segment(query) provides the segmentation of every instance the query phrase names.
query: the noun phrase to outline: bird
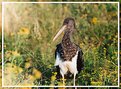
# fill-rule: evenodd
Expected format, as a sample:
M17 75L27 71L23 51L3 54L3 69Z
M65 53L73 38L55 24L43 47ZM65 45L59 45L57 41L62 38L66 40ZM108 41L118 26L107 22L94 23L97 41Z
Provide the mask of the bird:
M56 45L55 56L55 60L56 58L54 66L56 67L57 73L57 78L60 78L61 75L63 82L63 86L65 83L65 76L67 76L68 77L71 73L73 76L73 86L75 86L75 81L76 75L80 73L82 69L83 71L84 67L84 61L82 49L79 47L81 46L79 46L73 42L73 38L72 36L76 29L75 22L74 18L70 17L68 17L64 19L63 24L61 28L58 33L57 33L53 39L54 42L64 31L64 33L63 37L60 43Z

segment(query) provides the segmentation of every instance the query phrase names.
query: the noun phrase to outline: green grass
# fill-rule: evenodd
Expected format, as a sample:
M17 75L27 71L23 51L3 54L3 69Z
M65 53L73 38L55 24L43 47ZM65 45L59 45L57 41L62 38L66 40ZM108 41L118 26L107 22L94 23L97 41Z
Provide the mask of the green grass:
M77 32L75 32L74 37L74 42L79 45L82 49L84 54L84 62L85 66L83 71L78 75L78 80L76 81L76 85L97 85L102 86L110 85L110 86L118 84L118 61L117 57L118 45L117 47L118 38L117 10L117 4L17 4L11 5L6 5L5 18L4 51L5 58L4 63L5 74L4 78L6 82L5 85L39 85L50 85L58 82L54 78L52 82L52 76L54 76L54 63L55 61L54 54L57 44L61 41L63 34L59 39L54 42L51 41L62 25L63 21L66 17L72 17L75 19L76 23ZM66 85L71 85L73 81L67 80ZM38 70L34 73L34 69ZM31 82L28 81L31 80Z

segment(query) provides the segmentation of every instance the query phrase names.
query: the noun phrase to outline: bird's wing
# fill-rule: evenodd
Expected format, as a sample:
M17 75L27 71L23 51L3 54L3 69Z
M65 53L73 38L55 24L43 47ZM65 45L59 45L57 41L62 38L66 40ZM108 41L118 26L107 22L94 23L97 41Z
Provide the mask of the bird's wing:
M59 44L56 46L55 55L55 60L56 58L55 63L56 71L57 73L56 78L57 80L61 78L59 77L61 77L59 64L61 59L60 54L61 46L62 48L61 44Z
M82 69L83 71L84 67L84 61L82 49L78 46L78 53L77 64L77 68L78 72L81 72Z
M55 57L56 61L55 62L55 66L59 65L59 63L61 59L61 57L60 56L62 47L61 44L59 44L56 46Z

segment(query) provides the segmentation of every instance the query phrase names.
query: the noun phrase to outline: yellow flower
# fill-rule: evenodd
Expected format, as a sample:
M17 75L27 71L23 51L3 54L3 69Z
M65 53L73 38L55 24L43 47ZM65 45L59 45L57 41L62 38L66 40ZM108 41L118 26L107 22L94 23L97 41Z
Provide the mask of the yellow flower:
M35 77L31 75L29 75L28 78L32 81L36 80L35 79Z
M17 50L14 51L12 51L12 55L15 56L20 56L20 52L19 54Z
M82 43L80 43L80 47L83 47L84 44Z
M54 75L52 76L51 77L52 82L53 81L56 80L56 76Z
M8 63L4 66L6 66L5 69L6 72L9 73L13 73L17 74L22 72L24 70L22 68L10 63Z
M103 49L106 50L105 46Z
M52 74L56 76L57 74L57 72L52 72Z
M33 70L33 74L36 79L42 78L40 77L42 76L41 72L34 68Z
M5 66L5 73L11 73L12 72L13 74L13 68L14 68L13 64L9 63L8 62Z
M18 73L21 73L23 70L21 67L17 67Z
M61 82L58 82L58 86L64 86L66 85ZM64 88L59 88L62 89Z
M28 28L24 28L20 29L21 30L17 33L20 35L28 35L30 32Z
M98 21L96 17L93 17L91 21L93 24L96 24Z
M64 80L65 81L67 80L62 78L59 80L63 80L62 81Z
M12 31L12 33L10 33L10 36L14 36L15 35Z
M54 75L57 75L57 72L54 72Z
M29 56L26 60L27 62L31 61L31 58Z
M48 65L48 68L51 68L52 66L53 65Z
M25 64L25 68L27 68L31 67L31 63L30 62L26 62Z
M99 81L99 82L92 81L91 84L94 85L102 85L102 82Z
M22 72L24 70L22 68L15 65L13 65L12 69L13 67L13 73L18 74Z

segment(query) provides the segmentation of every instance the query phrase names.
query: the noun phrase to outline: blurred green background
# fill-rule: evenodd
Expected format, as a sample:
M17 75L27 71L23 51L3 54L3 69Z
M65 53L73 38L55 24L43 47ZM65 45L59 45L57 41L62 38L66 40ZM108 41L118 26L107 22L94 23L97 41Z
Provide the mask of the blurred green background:
M85 64L85 68L78 76L78 80L76 81L76 85L113 85L117 85L118 75L117 76L118 71L117 60L118 62L117 55L117 51L118 33L117 25L118 27L117 20L117 4L16 4L12 4L10 5L6 5L5 12L5 42L4 46L5 52L5 68L4 66L5 71L4 73L5 85L23 85L27 86L38 85L53 85L57 83L61 85L61 83L57 81L54 77L56 73L52 71L55 60L54 56L54 52L56 47L56 44L60 42L63 35L54 43L52 41L53 38L58 31L61 26L65 17L73 17L76 22L77 31L74 36L74 40L82 49L84 53ZM66 85L71 85L73 81L67 81Z

